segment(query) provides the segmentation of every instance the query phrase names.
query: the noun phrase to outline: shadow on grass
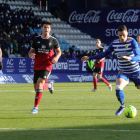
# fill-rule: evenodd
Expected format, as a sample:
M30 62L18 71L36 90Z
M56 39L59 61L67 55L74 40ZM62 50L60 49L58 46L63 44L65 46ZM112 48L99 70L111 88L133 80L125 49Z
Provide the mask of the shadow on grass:
M96 126L98 125L92 126L73 127L61 128L54 128L50 129L46 128L36 129L14 129L0 129L0 140L139 140L140 138L140 123L130 123L126 124L102 125Z

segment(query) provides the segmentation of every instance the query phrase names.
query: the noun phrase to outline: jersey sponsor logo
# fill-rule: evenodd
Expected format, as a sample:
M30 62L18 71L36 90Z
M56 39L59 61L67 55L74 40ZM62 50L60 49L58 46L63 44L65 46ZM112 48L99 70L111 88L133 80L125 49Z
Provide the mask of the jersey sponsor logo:
M42 48L46 48L46 46L44 45L42 45Z
M131 52L116 52L116 53L118 57L123 56L130 56Z
M67 77L71 80L69 81L78 82L91 81L93 81L93 76L91 75L87 76L81 75L67 75Z

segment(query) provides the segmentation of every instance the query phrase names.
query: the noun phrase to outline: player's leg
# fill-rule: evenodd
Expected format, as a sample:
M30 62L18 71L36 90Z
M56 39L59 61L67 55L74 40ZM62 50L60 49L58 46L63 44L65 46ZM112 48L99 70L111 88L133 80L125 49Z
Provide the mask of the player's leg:
M118 115L119 115L123 112L125 108L124 97L125 97L123 89L129 82L129 79L126 77L124 76L126 75L119 77L118 78L116 81L116 89L115 87L116 91L116 96L121 105L119 109L117 110L115 114Z
M100 72L100 74L98 74L98 79L102 81L103 82L108 85L109 90L112 91L112 85L103 77L102 76L103 72Z
M46 70L37 70L39 71L35 71L34 74L34 87L36 90L35 101L33 110L30 112L34 114L37 113L38 113L38 107L42 96L43 90L43 85L45 84L46 78L48 78L50 74L50 72ZM50 86L49 87L50 89Z
M45 80L41 78L38 78L37 82L38 83L33 85L35 86L36 85L35 89L36 87L36 91L35 100L33 111L32 109L31 113L34 114L38 113L38 107L41 100L42 94L43 94L43 90L42 89L45 82Z
M43 90L49 89L49 92L52 94L54 91L53 85L53 81L49 81L51 82L43 85ZM49 80L47 79L46 79L45 83Z
M93 72L93 81L94 89L90 90L93 92L96 92L97 90L97 73L95 72Z

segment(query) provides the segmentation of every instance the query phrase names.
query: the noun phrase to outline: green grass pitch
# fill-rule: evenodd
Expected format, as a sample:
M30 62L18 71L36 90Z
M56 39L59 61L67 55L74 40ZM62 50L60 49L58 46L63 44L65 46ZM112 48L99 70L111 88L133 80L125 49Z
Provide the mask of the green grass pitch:
M98 92L88 92L93 88L93 84L88 82L89 83L54 83L54 87L55 91L54 94L50 94L48 90L44 91L39 108L39 114L29 114L33 107L35 94L33 87L33 84L10 84L0 85L0 140L133 140L139 140L140 138L140 90L136 89L133 83L131 83L124 89L125 95L125 101L126 105L132 105L136 107L137 111L137 116L134 118L125 118L123 113L121 116L115 116L116 111L120 105L116 98L115 93L115 82L112 82L113 87L113 91L111 93L108 88L104 83L100 82L98 84Z

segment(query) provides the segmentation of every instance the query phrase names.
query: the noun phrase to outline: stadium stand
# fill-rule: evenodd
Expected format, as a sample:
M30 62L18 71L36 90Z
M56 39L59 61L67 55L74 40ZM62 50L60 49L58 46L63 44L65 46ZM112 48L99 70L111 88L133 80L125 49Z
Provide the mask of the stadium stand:
M41 34L40 24L41 20L48 20L52 22L53 23L51 32L49 33L54 35L58 40L61 46L61 49L64 50L64 49L69 50L69 46L73 46L72 45L76 46L75 49L79 51L84 50L92 51L96 48L95 43L95 39L77 29L74 28L65 22L60 20L59 18L55 18L50 12L42 12L39 7L38 7L34 5L30 2L26 2L22 0L20 1L8 1L8 3L4 3L3 1L0 1L0 9L1 7L0 14L0 21L5 30L3 30L2 34L7 37L9 33L12 41L12 44L15 39L18 46L18 51L15 51L15 48L8 47L8 56L11 57L28 57L27 53L29 50L32 43L33 36L35 33L39 35ZM8 27L6 26L9 26L9 30L4 28Z

